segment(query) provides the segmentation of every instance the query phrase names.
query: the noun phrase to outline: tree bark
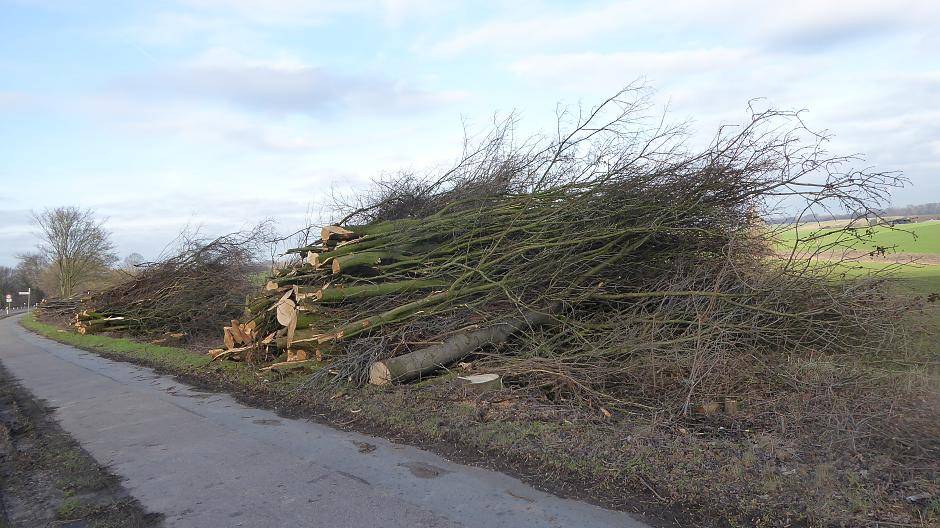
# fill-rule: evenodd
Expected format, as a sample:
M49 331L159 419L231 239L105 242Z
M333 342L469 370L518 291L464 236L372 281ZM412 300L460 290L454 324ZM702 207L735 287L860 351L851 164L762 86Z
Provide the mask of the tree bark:
M337 274L350 271L356 268L374 266L384 261L390 261L395 260L395 256L389 253L376 251L363 251L365 252L352 253L332 259L331 269L333 274Z
M503 343L513 334L524 328L544 325L552 321L552 314L555 310L551 309L544 312L531 312L523 317L515 318L505 322L447 338L443 343L389 359L373 363L370 369L370 383L376 385L386 385L391 383L408 381L435 370L460 359L481 347L489 344L496 345Z
M427 280L408 280L396 282L383 283L344 287L336 287L319 289L315 295L320 303L335 303L347 301L355 301L372 297L431 289L445 288L448 284L441 281Z

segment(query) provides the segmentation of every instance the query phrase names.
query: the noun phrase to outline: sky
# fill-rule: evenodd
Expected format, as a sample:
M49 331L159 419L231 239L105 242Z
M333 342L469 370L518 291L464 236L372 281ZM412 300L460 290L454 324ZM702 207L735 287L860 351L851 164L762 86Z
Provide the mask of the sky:
M568 2L531 0L469 2L422 0L184 0L157 2L0 0L0 265L11 265L36 243L30 212L63 205L91 208L106 220L121 257L134 252L153 260L185 225L208 234L230 232L269 217L283 233L323 220L331 195L363 188L374 178L400 170L434 170L456 160L465 130L484 131L496 116L516 112L526 133L551 128L558 105L592 105L637 80L655 89L654 105L708 138L720 124L742 122L752 98L779 109L804 109L808 126L833 133L832 151L865 154L866 163L879 170L900 170L912 183L893 195L894 206L940 200L940 1L837 0L770 2L670 0Z

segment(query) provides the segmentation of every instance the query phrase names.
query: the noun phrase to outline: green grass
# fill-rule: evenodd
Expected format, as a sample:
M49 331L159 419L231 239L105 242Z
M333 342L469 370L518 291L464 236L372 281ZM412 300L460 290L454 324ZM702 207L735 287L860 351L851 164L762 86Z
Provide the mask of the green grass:
M35 320L34 314L29 314L21 320L22 326L34 332L57 341L83 349L116 355L141 362L155 368L168 370L177 373L184 373L212 369L221 372L234 381L239 381L249 384L257 381L254 371L244 364L228 361L212 362L208 356L180 348L162 346L138 342L128 339L94 335L83 335Z
M882 227L870 228L862 228L856 231L861 239L852 241L850 245L853 249L861 251L872 251L878 247L891 248L895 252L929 255L935 255L940 254L940 222L924 222L913 224L901 225L896 228ZM824 226L819 228L813 224L807 224L798 229L794 228L778 234L781 245L790 248L796 243L798 237L803 239L822 233L838 231L838 228ZM834 237L824 237L823 243L832 241ZM818 245L818 241L808 246Z
M84 335L64 330L54 326L37 321L31 313L22 319L21 324L28 329L60 342L81 348L104 351L135 358L166 367L182 368L189 370L206 366L210 361L209 357L193 353L181 348L167 347L132 341L128 339L107 337L98 335Z
M929 293L940 293L940 265L899 265L887 263L869 262L853 262L850 266L846 266L846 276L855 277L884 273L891 277L896 278L902 286L916 293L924 294Z

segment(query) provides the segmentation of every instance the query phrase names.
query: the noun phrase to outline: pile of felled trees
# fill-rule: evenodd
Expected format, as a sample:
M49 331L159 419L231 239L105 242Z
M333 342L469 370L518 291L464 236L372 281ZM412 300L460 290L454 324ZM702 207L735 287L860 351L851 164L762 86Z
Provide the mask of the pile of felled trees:
M345 382L385 384L427 376L474 353L490 359L493 368L518 381L582 397L618 402L623 391L657 384L628 385L629 377L659 372L658 392L640 397L691 402L696 391L725 395L737 382L709 367L707 380L681 381L702 364L688 364L704 350L722 350L711 359L727 373L728 354L747 356L760 349L776 354L824 349L841 354L891 345L868 338L891 333L905 308L892 302L873 303L880 294L877 285L834 286L823 268L802 266L773 256L773 238L760 216L768 201L788 197L813 203L841 201L856 208L898 184L891 175L836 172L837 162L766 133L783 114L756 115L751 124L697 155L663 146L670 138L655 134L639 143L623 113L598 128L594 114L557 142L521 153L505 149L505 134L467 156L455 170L425 186L411 178L387 183L343 222L323 227L319 241L289 250L294 262L272 273L263 292L249 301L244 317L224 329L225 347L209 352L217 358L262 360L269 371L306 366ZM639 359L650 363L626 369Z
M245 298L252 292L252 275L258 273L258 266L255 262L256 255L266 236L264 226L259 226L250 231L231 234L208 240L193 236L181 237L179 250L170 256L159 261L140 265L137 272L118 285L91 295L74 308L73 324L80 333L122 332L135 336L161 339L168 342L179 341L184 337L214 334L218 321L237 316L242 312Z
M83 302L85 302L90 298L87 296L72 296L72 297L56 299L53 298L45 299L37 306L37 312L43 316L56 317L70 317L74 315L77 310L79 310Z
M805 131L794 114L771 111L755 115L738 129L723 128L712 144L696 154L683 148L684 135L662 126L643 128L628 94L619 94L589 112L562 114L558 136L518 144L513 138L511 119L468 150L455 168L429 179L405 174L356 194L345 218L323 228L318 239L287 250L287 263L272 272L264 289L249 299L242 315L225 318L224 346L209 352L215 358L251 361L270 371L309 368L312 387L337 383L384 384L420 379L462 364L472 373L496 374L513 386L533 388L553 399L603 404L606 409L663 409L683 411L785 389L778 374L794 356L885 357L904 349L909 304L889 295L879 280L832 279L844 268L832 260L810 264L814 255L781 256L774 231L763 220L781 203L852 211L860 217L877 217L877 209L903 181L895 175L854 170L850 159L829 157L820 145L826 139ZM858 240L858 234L846 229L831 231L813 245L828 252Z

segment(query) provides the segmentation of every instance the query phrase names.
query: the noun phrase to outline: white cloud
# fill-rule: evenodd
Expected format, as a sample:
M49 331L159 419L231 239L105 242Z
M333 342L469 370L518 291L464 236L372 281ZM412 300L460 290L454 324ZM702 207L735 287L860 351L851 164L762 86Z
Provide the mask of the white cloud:
M157 12L128 27L116 30L122 40L138 43L143 46L176 47L185 47L195 40L218 46L237 43L248 45L262 39L257 31L241 25L229 17L184 11ZM146 48L141 48L146 53Z
M462 30L424 46L433 54L446 57L474 51L495 50L505 55L545 48L576 50L586 41L616 34L632 35L652 46L664 41L682 45L716 34L724 40L739 40L753 47L765 47L782 51L811 51L904 29L919 28L924 34L933 34L933 28L940 20L940 2L917 0L898 0L894 2L875 0L796 0L780 3L727 0L700 1L696 0L626 0L558 9L524 3L472 28Z
M436 110L439 106L462 99L463 94L456 91L437 91L425 89L403 80L391 79L380 73L348 73L310 64L289 56L283 56L260 60L246 57L227 50L211 50L206 54L175 67L127 79L118 84L117 91L126 97L162 100L199 100L230 105L247 111L283 115L305 115L319 118L364 113L375 115L391 115L403 113L421 113Z
M411 17L440 13L449 10L448 3L430 0L225 0L179 0L180 4L195 12L237 19L252 25L269 26L320 26L342 15L352 15L368 18L379 18L390 24L397 24Z
M647 77L654 84L671 76L731 70L738 68L753 57L753 52L743 49L716 48L653 52L625 52L603 53L592 52L530 55L512 62L508 69L519 75L535 79L549 79L555 82L570 82L576 85L614 80L622 84L632 78Z
M427 47L432 53L446 56L483 49L499 48L510 53L522 50L530 50L547 44L568 43L621 28L628 24L633 7L628 3L616 3L593 9L581 9L566 13L556 12L527 17L513 14L481 25L476 28L459 32Z
M250 21L254 24L267 25L320 25L336 15L362 9L365 3L357 0L347 1L319 0L180 0L180 4L199 11L235 17Z

